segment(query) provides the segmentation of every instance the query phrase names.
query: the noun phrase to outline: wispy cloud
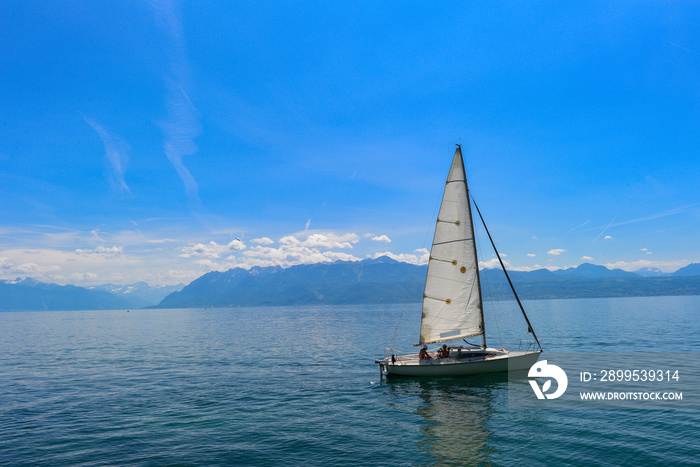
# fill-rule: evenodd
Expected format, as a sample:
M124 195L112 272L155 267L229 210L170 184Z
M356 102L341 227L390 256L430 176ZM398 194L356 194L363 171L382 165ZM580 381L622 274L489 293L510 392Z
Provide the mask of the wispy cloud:
M167 103L168 119L160 124L166 138L164 146L166 156L183 182L188 199L194 206L199 206L198 185L191 173L183 163L184 157L194 155L198 152L198 148L194 142L194 138L200 134L201 130L196 117L196 110L186 94L183 88L175 83L171 83L171 92Z
M680 207L657 213L647 216L617 223L612 225L613 227L634 223L652 220L661 218L681 213L699 205L700 203L694 203ZM608 225L609 228L611 225Z
M586 221L580 225L569 230L567 233L570 233L581 228L590 223L590 220L588 220Z
M687 205L656 213L646 216L633 219L614 223L618 216L615 216L603 229L596 237L593 241L597 240L606 233L609 228L658 219L682 213L700 205L700 202ZM603 238L606 239L610 239L614 237L608 235ZM592 230L591 228L586 230Z
M110 182L119 190L131 194L131 192L124 178L124 174L128 163L128 154L129 146L117 136L89 118L82 116L85 120L99 135L103 143L107 160L110 168Z
M201 127L198 120L199 115L189 96L190 77L191 73L188 59L184 33L177 4L167 0L161 0L152 2L156 13L156 18L167 39L166 54L169 63L169 73L166 79L167 88L166 99L167 119L160 124L165 137L164 147L166 156L183 182L187 196L192 208L199 208L201 202L198 195L198 185L191 173L183 163L184 157L195 155L199 150L194 140L201 132Z
M558 256L567 251L568 250L562 249L552 249L547 252L547 254Z
M20 226L0 226L0 237L11 241L3 242L5 247L12 245L19 247L31 245L43 247L56 248L70 248L79 245L92 245L104 243L106 241L99 235L109 235L108 233L100 232L98 228L87 230L82 230L60 226L37 224L23 224Z
M700 55L697 51L693 50L675 43L667 40L663 40L666 42L671 45L681 49L692 53L698 55Z

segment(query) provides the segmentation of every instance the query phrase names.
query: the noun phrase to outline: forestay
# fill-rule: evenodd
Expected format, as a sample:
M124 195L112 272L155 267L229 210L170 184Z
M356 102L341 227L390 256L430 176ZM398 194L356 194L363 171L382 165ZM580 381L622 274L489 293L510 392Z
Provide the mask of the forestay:
M420 343L434 343L483 334L483 311L473 226L466 179L461 149L457 147L447 180L437 221L428 267L428 272L424 292L420 338Z

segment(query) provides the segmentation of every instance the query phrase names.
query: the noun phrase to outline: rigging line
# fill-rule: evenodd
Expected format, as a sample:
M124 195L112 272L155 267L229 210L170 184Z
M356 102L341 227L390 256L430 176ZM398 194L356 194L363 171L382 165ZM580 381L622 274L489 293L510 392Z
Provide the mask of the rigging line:
M390 342L389 348L393 349L394 347L395 340L400 323L404 313L402 310L402 312L397 323L397 325L394 331L392 338Z
M521 302L513 285L509 275L505 267L498 251L486 225L483 217L473 196L469 193L478 213L493 248L510 286L528 326L528 330L532 335L540 349L542 352L542 347L537 337Z
M499 340L500 347L503 347L503 339L497 315L494 304L494 300L493 295L490 288L490 282L488 274L484 273L483 276L489 298L490 298L488 307L490 307ZM475 233L475 237L478 249L482 253L484 250L481 244L481 239L480 235ZM482 300L482 306L484 306L483 299ZM484 272L486 268L484 265Z

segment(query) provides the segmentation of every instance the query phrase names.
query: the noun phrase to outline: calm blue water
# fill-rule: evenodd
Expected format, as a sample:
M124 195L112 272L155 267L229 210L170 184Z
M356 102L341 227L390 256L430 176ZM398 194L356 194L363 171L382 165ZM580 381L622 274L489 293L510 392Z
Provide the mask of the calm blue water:
M507 381L499 375L464 379L381 381L374 360L383 356L401 316L395 347L409 350L417 337L419 309L417 305L314 307L0 313L0 465L308 465L548 465L693 464L700 460L700 410L593 410L571 411L507 409ZM700 297L631 298L531 301L525 305L546 351L636 351L641 346L661 345L687 352L700 351ZM510 329L506 319L489 328L494 334L491 344ZM487 305L488 310L507 306L498 302Z

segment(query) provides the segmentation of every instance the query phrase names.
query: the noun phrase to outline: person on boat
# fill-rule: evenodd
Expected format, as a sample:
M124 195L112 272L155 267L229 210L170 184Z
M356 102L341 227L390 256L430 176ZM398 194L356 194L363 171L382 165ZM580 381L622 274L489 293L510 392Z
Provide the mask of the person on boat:
M425 359L430 360L433 358L428 354L427 349L427 344L424 344L421 349L419 353L419 359Z
M438 358L445 358L449 357L450 352L446 345L447 344L443 344L442 349L441 347L438 351Z

